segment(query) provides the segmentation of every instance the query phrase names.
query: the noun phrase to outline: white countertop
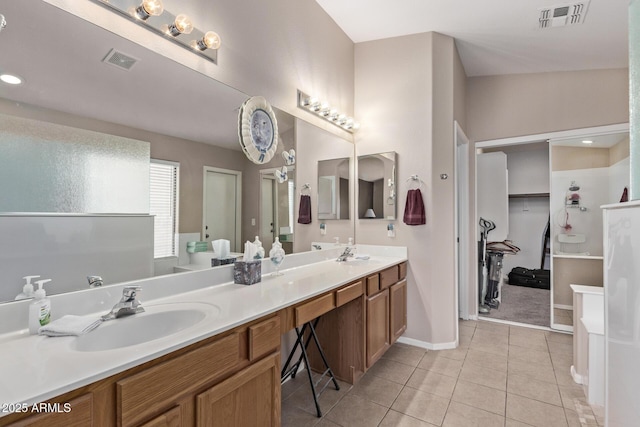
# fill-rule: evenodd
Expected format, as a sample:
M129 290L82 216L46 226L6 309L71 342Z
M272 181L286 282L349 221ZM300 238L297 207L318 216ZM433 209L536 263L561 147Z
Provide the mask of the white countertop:
M405 254L392 256L372 255L370 260L351 260L345 263L337 263L332 259L284 270L284 275L275 277L264 273L262 282L250 286L238 285L228 282L152 300L142 300L145 306L168 303L195 302L214 304L220 308L220 314L208 321L199 323L175 334L141 344L117 349L93 352L82 352L74 350L72 346L77 337L63 337L53 338L29 335L26 329L0 335L0 344L2 348L0 368L0 404L37 403L120 372L261 317L348 283L353 280L370 274L406 260L406 248L402 248ZM87 315L98 318L104 311Z

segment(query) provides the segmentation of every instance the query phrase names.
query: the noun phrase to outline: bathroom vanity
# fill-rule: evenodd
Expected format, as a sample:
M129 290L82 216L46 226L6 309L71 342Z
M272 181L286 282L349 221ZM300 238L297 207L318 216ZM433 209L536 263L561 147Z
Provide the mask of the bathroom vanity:
M16 332L1 337L8 361L0 370L10 390L0 389L0 403L21 404L27 411L0 416L0 425L87 426L179 426L280 425L280 382L281 336L292 329L320 316L317 332L329 363L338 378L354 384L406 329L406 248L386 248L375 254L375 247L371 247L371 259L334 262L340 248L290 256L295 267L276 277L264 273L262 282L249 287L226 282L147 301L148 313L132 316L148 316L174 304L198 304L216 307L205 319L176 333L140 344L94 351L78 351L79 337L48 338ZM48 403L41 413L33 412L33 404ZM311 366L317 364L317 354L311 352ZM216 269L218 274L229 266Z

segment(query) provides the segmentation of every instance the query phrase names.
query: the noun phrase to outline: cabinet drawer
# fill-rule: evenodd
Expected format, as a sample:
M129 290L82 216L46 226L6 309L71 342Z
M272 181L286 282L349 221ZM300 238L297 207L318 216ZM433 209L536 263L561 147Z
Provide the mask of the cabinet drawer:
M312 320L329 311L335 308L334 293L331 293L315 299L307 303L305 303L295 308L296 326L300 326L307 322Z
M379 277L378 273L373 275L369 276L366 278L367 288L367 296L371 296L378 292L380 289L379 282Z
M116 382L118 412L121 427L137 424L146 418L178 403L181 398L207 383L212 379L237 365L240 360L240 350L239 334L235 333L226 337L206 345L180 356L149 368L137 374Z
M397 265L386 269L380 272L380 288L381 290L385 289L395 283L399 281L399 270Z
M399 267L399 280L405 279L407 274L407 262L402 262L404 263L399 264L398 269Z
M363 285L362 281L359 281L337 291L336 292L336 306L339 307L349 302L363 294Z
M280 317L273 317L248 328L249 350L249 360L252 361L265 355L278 348L280 344L281 335L280 334Z

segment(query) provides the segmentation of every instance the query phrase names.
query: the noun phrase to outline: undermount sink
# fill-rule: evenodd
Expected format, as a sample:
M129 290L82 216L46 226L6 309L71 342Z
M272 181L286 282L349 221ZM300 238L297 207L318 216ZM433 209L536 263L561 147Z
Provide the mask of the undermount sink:
M145 312L104 322L95 330L79 337L72 343L72 349L85 352L111 350L140 344L172 335L196 325L207 319L215 318L220 312L220 307L211 304L197 303L175 303L144 306Z

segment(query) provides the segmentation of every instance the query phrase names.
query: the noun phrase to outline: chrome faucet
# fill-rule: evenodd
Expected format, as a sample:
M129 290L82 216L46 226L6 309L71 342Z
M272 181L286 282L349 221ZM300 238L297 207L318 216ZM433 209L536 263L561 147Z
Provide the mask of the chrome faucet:
M98 276L87 276L88 283L90 288L100 287L103 286L103 281L102 277Z
M335 260L338 262L344 262L348 259L346 258L352 257L354 256L352 247L346 246L342 254Z
M141 287L135 286L128 286L123 289L123 294L121 300L112 308L110 312L100 318L104 321L111 320L125 316L143 312L145 311L137 297L137 292L141 291Z

